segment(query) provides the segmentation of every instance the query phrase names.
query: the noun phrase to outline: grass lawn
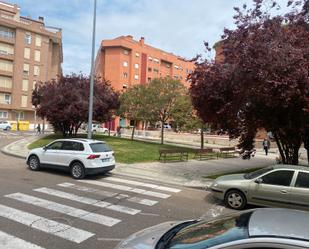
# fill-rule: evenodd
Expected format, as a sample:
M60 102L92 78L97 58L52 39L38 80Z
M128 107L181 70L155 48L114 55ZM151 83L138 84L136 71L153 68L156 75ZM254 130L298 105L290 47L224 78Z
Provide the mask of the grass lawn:
M147 162L158 161L159 155L159 149L166 149L181 148L176 146L166 145L162 145L155 143L146 142L140 141L132 141L128 139L112 137L109 137L105 135L94 135L94 139L105 141L113 150L115 153L116 161L122 163L134 163ZM56 139L63 138L61 135L50 135L45 137L30 144L27 148L31 149L44 146ZM187 149L189 152L189 159L193 157L193 149ZM81 137L86 138L86 134L84 135L79 135L76 137Z
M241 174L250 173L252 172L260 169L264 167L258 167L256 168L248 169L244 170L231 172L227 172L215 175L205 176L205 178L215 179L221 176L231 174Z

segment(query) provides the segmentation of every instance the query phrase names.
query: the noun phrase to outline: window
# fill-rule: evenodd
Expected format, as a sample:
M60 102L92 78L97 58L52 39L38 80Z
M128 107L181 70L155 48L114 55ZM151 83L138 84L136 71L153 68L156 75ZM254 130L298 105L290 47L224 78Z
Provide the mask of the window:
M0 110L0 118L6 118L4 119L8 118L8 113L9 112Z
M309 173L301 172L299 172L298 175L296 182L295 187L304 188L309 188Z
M35 65L34 68L34 76L39 76L40 74L40 67Z
M23 108L27 107L28 97L29 96L24 95L22 96L21 97L21 107L25 107Z
M22 90L24 91L28 91L29 81L28 79L23 79L22 84Z
M123 73L123 77L126 78L128 78L128 73L124 72L126 73Z
M128 62L126 61L124 61L123 64L124 67L128 67Z
M148 77L148 82L151 82L152 78L151 80L151 77Z
M152 62L153 58L149 56L149 58L148 56L150 62L151 60Z
M135 55L136 57L140 57L140 54L136 52Z
M129 51L125 49L124 51L123 49L123 53L126 55L130 54L129 53Z
M159 59L155 59L157 58L153 59L154 62L159 63Z
M5 54L8 55L6 54L13 55L14 53L14 46L4 43L0 43L0 52L1 54Z
M137 80L139 79L139 76L138 75L134 75L134 79Z
M16 113L16 119L19 120L24 120L25 118L24 112L18 112L20 113Z
M39 50L35 50L35 60L36 62L40 62L40 51Z
M84 147L82 143L70 141L64 141L62 146L62 150L68 150L79 151L83 151L84 149Z
M169 68L171 67L170 64L166 64L166 67Z
M0 26L0 36L2 37L9 38L13 38L15 37L15 33L14 30L11 29L3 26Z
M30 59L30 48L24 48L24 58L26 59Z
M277 170L279 171L272 172L262 177L263 182L261 183L266 184L283 186L290 186L291 181L294 173L294 171L284 170Z
M113 151L104 143L93 143L91 144L90 145L90 146L93 152L106 152Z
M29 74L29 69L30 71L29 64L24 64L23 67L23 74L28 76Z
M13 72L13 63L12 61L4 60L0 60L0 70L6 71L9 72Z
M123 89L127 89L128 88L127 84L123 84Z
M62 141L58 141L56 142L55 142L51 144L47 147L47 149L52 150L61 150L62 148L63 141L62 143Z
M40 35L36 35L35 42L35 46L36 46L40 47L41 45L41 36Z
M139 64L136 63L134 66L136 70L137 69L139 68Z
M0 87L5 88L12 88L12 79L11 77L1 76L0 77Z
M158 69L154 69L152 70L156 73L159 73L159 70Z
M37 83L37 81L33 81L32 89L35 89L35 87Z
M0 104L11 104L11 94L4 93L0 93Z
M152 72L152 68L148 67L148 72Z
M30 45L32 40L31 34L30 33L26 33L24 38L25 44L26 44Z

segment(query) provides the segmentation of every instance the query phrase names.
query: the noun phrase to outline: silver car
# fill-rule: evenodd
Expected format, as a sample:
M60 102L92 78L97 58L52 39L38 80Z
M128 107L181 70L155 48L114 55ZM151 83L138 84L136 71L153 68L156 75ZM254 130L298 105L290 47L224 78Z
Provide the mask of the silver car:
M309 209L309 168L305 167L289 165L276 165L270 167L264 168L254 172L246 174L237 174L227 175L217 178L209 188L215 197L221 200L223 200L227 207L239 210L243 209L248 203L251 204L274 207L282 207L302 209Z
M204 221L167 222L144 230L134 234L119 244L115 249L207 249L247 249L251 248L260 249L280 249L300 249L309 248L309 229L307 229L309 222L309 212L286 209L269 209L265 208L245 211L232 214L210 221Z

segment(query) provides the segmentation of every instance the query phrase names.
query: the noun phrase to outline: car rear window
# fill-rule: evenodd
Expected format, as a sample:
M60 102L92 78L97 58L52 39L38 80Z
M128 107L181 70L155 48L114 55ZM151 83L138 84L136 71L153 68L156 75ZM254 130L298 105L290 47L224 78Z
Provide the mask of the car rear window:
M112 151L110 147L107 145L103 143L93 143L91 144L90 145L90 146L93 152L107 152Z

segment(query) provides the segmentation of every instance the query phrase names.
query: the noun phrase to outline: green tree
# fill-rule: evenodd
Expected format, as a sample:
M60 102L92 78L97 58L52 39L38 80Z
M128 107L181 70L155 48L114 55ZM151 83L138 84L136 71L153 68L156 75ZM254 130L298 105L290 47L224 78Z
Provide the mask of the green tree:
M143 85L136 85L132 87L131 87L125 92L120 96L120 106L118 110L118 115L119 115L124 118L126 118L130 120L133 120L133 127L131 136L131 140L133 140L137 122L141 120L145 120L145 96L145 86Z
M169 77L161 78L155 79L149 83L146 88L146 101L144 106L144 110L146 111L148 120L159 122L161 123L161 145L164 141L164 124L169 120L173 119L174 114L177 109L177 105L182 102L179 98L186 94L186 90L183 84L178 80L174 80Z

